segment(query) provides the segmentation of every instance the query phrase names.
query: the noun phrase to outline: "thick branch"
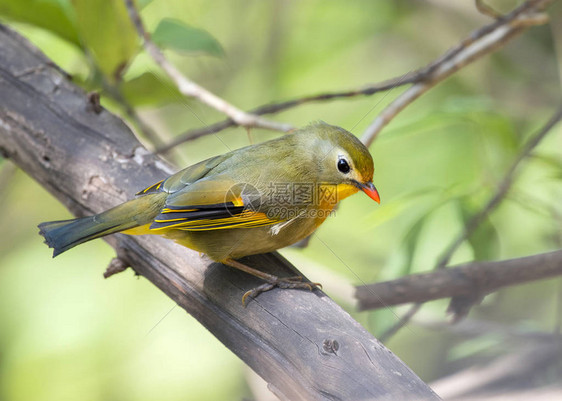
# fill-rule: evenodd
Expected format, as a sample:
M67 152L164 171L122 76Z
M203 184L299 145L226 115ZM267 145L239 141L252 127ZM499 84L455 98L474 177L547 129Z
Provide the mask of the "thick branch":
M373 309L414 302L419 303L437 299L478 294L487 294L505 287L562 275L562 250L553 252L516 259L493 262L476 262L428 273L411 275L394 280L361 286L356 288L356 295L361 310Z
M134 0L124 0L130 17L139 34L143 40L144 47L157 64L161 67L176 85L181 94L189 97L193 97L228 116L237 125L248 127L254 127L285 132L289 131L294 128L290 125L263 119L255 115L244 112L186 77L172 64L168 61L162 52L150 38L150 36L145 29L139 14L134 4Z
M270 387L281 399L290 400L417 399L439 399L436 395L406 366L329 298L319 291L273 290L260 296L243 309L240 301L242 294L257 284L255 279L233 269L211 262L196 253L157 236L139 236L115 235L107 239L117 251L120 259L153 283L198 320L229 348L269 383ZM86 95L68 81L67 77L26 41L0 25L0 152L10 158L67 206L76 216L100 211L132 197L136 191L161 179L171 172L170 166L147 151L120 120L103 109L99 114L91 112ZM246 263L282 276L294 275L297 271L277 253L246 258ZM45 219L65 217L45 215ZM45 258L51 252L45 247ZM338 347L327 347L337 341Z

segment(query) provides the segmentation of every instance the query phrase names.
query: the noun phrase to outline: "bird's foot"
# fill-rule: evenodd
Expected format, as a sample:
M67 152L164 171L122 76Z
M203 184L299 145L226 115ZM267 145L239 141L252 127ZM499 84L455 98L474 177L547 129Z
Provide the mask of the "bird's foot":
M274 276L273 275L274 279L263 284L248 291L243 295L242 299L242 303L245 308L246 304L248 297L252 298L256 298L260 294L264 292L268 291L276 287L283 289L305 289L311 291L322 288L322 285L320 283L308 282L302 282L302 276L296 276L284 278L279 278Z
M224 264L235 268L259 278L265 281L266 283L246 292L242 298L242 303L245 308L246 304L247 297L255 298L260 294L276 287L283 289L305 289L312 291L315 289L321 289L322 287L321 283L307 282L303 282L303 276L296 276L284 278L280 278L276 276L253 268L231 258L227 258L220 262Z

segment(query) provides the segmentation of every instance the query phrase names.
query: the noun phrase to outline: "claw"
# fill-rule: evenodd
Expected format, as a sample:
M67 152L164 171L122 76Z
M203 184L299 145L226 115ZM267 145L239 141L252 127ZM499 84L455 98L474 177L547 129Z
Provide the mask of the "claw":
M260 293L268 291L276 287L287 289L291 288L294 289L306 289L310 291L322 287L321 283L316 283L302 282L303 278L302 276L296 276L284 278L280 278L271 274L264 272L248 266L240 262L230 258L219 261L222 263L264 280L266 283L259 286L244 293L242 300L243 307L246 307L246 301L249 297L256 298Z
M242 298L242 303L245 308L247 306L246 301L248 297L255 298L260 294L264 292L268 291L276 287L283 289L306 289L310 291L317 289L321 289L322 287L321 283L309 282L302 282L302 276L293 276L295 277L282 278L278 278L274 281L263 284L246 292Z
M245 308L246 306L246 299L249 297L253 298L257 297L260 293L268 291L274 288L276 284L270 283L265 283L246 292L244 294L242 298L242 303Z

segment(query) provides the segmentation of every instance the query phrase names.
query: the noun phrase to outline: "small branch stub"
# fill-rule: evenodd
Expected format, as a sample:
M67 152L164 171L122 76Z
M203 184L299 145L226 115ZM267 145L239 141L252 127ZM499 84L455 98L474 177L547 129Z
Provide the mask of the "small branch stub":
M122 259L118 257L114 257L110 262L103 275L106 279L114 275L122 272L128 268L129 267L130 267L128 263L127 263Z
M101 105L100 100L100 96L99 92L95 91L93 91L88 93L88 108L94 112L94 113L99 114L103 111L103 107Z

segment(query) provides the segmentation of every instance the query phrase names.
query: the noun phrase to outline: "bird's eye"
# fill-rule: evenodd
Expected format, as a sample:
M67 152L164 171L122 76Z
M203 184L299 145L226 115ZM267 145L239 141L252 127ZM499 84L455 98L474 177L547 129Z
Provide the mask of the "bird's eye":
M346 174L350 171L350 167L348 163L344 158L340 158L338 161L337 166L338 170L343 173Z

